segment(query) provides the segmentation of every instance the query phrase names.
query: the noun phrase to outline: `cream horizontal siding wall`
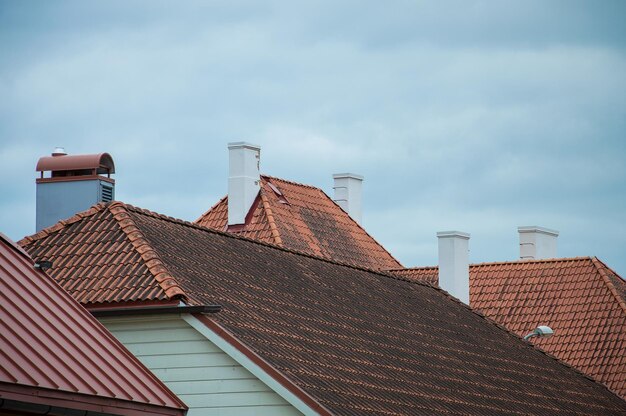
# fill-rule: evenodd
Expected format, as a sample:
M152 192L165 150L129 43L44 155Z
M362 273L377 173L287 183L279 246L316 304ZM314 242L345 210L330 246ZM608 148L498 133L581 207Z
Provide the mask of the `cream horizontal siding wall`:
M287 402L251 373L236 362L195 329L178 316L163 316L128 318L104 318L100 321L143 363L189 406L188 416L211 415L229 416L252 415L263 416L302 415L299 411Z

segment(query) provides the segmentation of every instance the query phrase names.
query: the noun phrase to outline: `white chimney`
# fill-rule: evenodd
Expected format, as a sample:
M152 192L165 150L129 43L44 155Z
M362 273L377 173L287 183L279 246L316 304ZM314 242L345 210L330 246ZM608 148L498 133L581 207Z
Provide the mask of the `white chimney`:
M469 305L469 242L470 234L458 231L437 232L439 250L438 254L439 262L439 286L464 303Z
M560 232L553 230L536 226L523 226L518 227L520 250L520 259L540 259L557 258L557 238Z
M362 220L362 188L363 176L350 173L333 174L334 184L334 201L358 223L360 224Z
M260 190L260 172L259 168L260 156L260 146L244 142L234 142L228 144L229 154L228 200L228 225L245 224L245 219Z

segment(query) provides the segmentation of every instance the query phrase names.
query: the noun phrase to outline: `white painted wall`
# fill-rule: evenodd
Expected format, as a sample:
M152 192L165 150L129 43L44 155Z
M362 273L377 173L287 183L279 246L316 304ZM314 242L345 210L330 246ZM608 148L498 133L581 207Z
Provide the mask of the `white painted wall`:
M210 415L231 416L250 415L263 416L302 415L299 411L185 321L180 316L169 315L165 316L106 318L99 319L131 352L189 406L188 416Z

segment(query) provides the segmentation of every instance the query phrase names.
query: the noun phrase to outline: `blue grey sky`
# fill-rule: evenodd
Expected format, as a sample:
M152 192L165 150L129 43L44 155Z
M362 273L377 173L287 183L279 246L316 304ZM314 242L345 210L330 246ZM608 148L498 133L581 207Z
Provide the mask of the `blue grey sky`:
M597 256L625 277L626 265L626 2L622 1L282 1L0 1L0 230L16 240L34 232L36 160L61 145L70 153L111 152L116 164L117 200L179 218L194 220L226 193L227 142L248 141L262 146L261 165L264 173L317 186L332 194L332 173L350 171L364 175L364 227L406 266L433 265L437 262L436 231L455 229L471 233L470 258L472 262L512 260L518 257L517 225L538 225L559 230L559 256Z

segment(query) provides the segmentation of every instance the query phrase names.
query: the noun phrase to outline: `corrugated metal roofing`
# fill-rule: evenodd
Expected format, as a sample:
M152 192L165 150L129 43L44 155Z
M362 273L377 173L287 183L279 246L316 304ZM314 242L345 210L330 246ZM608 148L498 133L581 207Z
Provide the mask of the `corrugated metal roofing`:
M81 306L44 273L33 268L33 262L16 248L6 237L0 237L0 399L26 401L39 404L52 404L70 409L99 411L107 413L126 415L150 414L181 415L186 414L186 406L153 375Z
M549 325L555 332L554 336L546 339L533 338L532 342L542 349L606 385L626 399L626 282L596 257L554 259L474 264L470 265L470 305L520 336L527 334L539 325ZM395 270L395 274L408 278L427 281L435 286L438 281L438 267Z
M601 385L526 344L517 337L488 321L436 288L365 269L343 265L194 225L116 202L106 207L126 212L138 235L151 249L178 284L191 304L221 304L224 310L212 319L324 407L336 415L448 414L485 415L502 414L571 415L603 415L626 413L626 402ZM26 240L25 249L43 254L48 242L64 238L72 226L64 226L39 237ZM106 236L97 231L108 226L100 225L85 240L94 242ZM99 216L101 222L117 222L116 216ZM84 253L81 260L87 268L91 259ZM90 273L85 280L98 278Z
M374 269L388 269L401 267L400 263L328 196L321 189L273 177L262 175L260 194L249 215L244 226L232 228L227 227L227 196L196 220L197 224L221 231L226 231L279 246L339 262Z

